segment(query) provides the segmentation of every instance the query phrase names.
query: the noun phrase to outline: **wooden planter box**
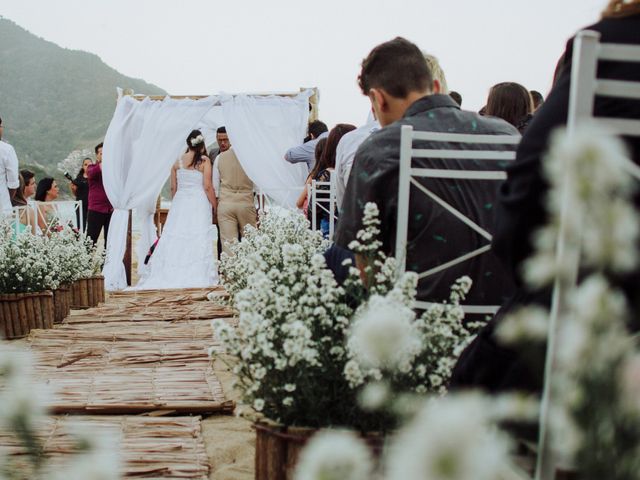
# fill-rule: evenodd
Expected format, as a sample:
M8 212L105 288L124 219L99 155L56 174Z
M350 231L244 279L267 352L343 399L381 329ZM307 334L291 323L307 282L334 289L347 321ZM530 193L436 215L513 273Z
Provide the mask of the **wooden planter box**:
M68 316L70 312L71 298L71 290L69 285L60 285L57 290L53 290L54 316L54 323L60 323Z
M256 432L255 475L255 480L293 480L296 466L301 453L309 439L319 430L302 427L287 427L264 423L255 423L254 428ZM383 449L384 437L378 434L371 434L362 438L368 443L374 457L378 458Z
M54 321L54 310L53 293L50 291L43 292L10 294L0 294L0 335L7 339L19 338L28 335L31 330L36 328L43 329L52 328Z
M99 276L78 280L71 285L71 308L76 309L83 309L95 307L104 302L105 300L104 278L100 276Z

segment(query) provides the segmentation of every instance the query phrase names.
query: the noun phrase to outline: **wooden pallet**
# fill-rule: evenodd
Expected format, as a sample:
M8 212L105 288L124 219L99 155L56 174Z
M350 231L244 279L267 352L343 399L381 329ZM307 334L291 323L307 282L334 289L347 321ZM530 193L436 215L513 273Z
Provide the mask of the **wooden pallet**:
M99 307L86 310L75 310L64 322L68 324L118 322L159 321L166 321L177 322L185 320L208 320L233 316L233 311L226 307L218 305L212 302L194 302L170 304L159 304L140 306L121 303L109 303Z
M38 423L37 430L42 446L42 452L47 457L46 469L41 478L50 478L47 473L69 464L75 454L73 439L69 432L80 431L88 431L96 435L110 433L120 439L119 450L122 463L122 478L173 479L193 479L204 480L208 478L210 467L205 448L201 430L200 417L168 417L114 416L68 417L48 417ZM0 430L0 457L8 455L17 466L25 465L24 449L15 437L4 430Z
M226 399L221 384L213 372L208 355L208 348L215 345L209 321L190 320L178 323L160 322L129 322L62 325L52 330L34 330L29 337L29 345L36 358L34 373L36 379L48 383L53 390L52 411L58 413L135 414L159 410L175 413L231 413L236 405Z

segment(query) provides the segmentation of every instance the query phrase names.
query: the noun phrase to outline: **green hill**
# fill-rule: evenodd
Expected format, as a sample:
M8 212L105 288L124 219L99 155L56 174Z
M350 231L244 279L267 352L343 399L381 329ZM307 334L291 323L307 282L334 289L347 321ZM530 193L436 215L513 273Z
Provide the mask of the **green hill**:
M138 93L153 94L166 94L164 90L146 82L123 75L107 65L96 55L82 51L66 49L34 35L7 19L0 17L0 115L5 125L4 138L16 148L22 169L25 165L38 165L50 174L60 178L56 165L72 151L81 148L92 148L103 139L115 107L116 97L116 87L131 88Z

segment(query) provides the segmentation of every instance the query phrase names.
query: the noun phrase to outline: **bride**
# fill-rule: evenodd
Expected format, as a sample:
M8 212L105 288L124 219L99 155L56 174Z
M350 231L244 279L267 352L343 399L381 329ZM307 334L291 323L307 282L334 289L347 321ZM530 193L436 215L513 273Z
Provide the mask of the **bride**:
M217 211L217 202L212 182L212 167L208 157L203 136L199 130L193 130L186 139L187 149L173 166L171 173L171 184L172 204L161 237L158 241L147 268L135 288L141 289L195 288L212 286L218 283L217 267L214 257L214 246L217 241L217 229L212 223L212 208Z

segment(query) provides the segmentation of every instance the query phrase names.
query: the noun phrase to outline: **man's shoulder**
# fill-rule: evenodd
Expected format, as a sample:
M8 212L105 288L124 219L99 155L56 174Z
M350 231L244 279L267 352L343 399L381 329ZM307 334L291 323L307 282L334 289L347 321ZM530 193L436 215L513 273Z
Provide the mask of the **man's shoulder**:
M14 147L10 144L3 140L0 140L0 152L10 152L15 153L15 151Z
M450 108L435 111L431 111L410 117L406 117L391 125L395 128L395 133L399 140L400 134L400 130L403 125L412 125L416 131L444 132L451 133L494 134L514 135L519 133L516 128L504 120L496 117L491 117L483 116L475 112Z

